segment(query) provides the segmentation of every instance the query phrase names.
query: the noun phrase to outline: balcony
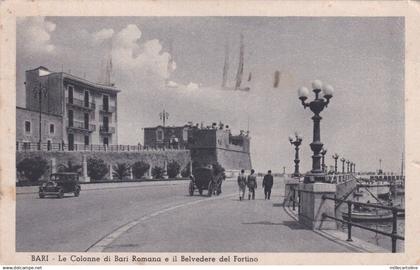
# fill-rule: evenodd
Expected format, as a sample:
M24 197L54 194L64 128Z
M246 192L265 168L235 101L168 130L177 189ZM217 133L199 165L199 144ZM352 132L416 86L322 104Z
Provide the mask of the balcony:
M101 125L100 127L100 131L99 129L100 134L107 135L116 133L115 132L115 127L109 127L108 125L108 127Z
M108 113L110 114L115 112L116 108L113 106L106 106L100 105L99 107L99 111L102 113Z
M95 103L87 102L86 102L83 100L82 100L75 98L72 99L72 102L69 102L69 98L67 96L66 101L66 103L71 106L88 110L95 110L96 106Z
M96 125L92 124L85 125L85 123L81 121L73 121L73 125L66 127L69 129L75 130L77 131L88 132L90 133L95 131L96 129Z

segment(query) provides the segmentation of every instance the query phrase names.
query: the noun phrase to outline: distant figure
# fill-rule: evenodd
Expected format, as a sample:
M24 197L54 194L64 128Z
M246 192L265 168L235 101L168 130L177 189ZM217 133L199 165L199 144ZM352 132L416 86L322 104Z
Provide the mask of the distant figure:
M244 173L244 169L242 169L240 174L239 174L237 179L239 190L239 199L240 201L244 199L245 194L246 182L246 177Z
M265 199L266 199L270 200L272 185L273 187L273 176L271 174L271 170L268 170L268 173L264 176L262 185L264 189Z
M248 177L247 182L247 184L249 191L248 197L250 201L251 198L251 196L254 201L255 197L255 190L257 187L257 183L255 171L252 169L251 168L251 173Z

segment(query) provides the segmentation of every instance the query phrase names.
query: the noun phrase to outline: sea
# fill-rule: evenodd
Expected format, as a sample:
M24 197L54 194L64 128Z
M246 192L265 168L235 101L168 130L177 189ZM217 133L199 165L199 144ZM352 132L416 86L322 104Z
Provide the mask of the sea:
M391 251L392 245L391 238L387 236L352 226L352 236L362 239L373 244L375 244ZM378 202L378 200L386 205L387 201L378 198L378 194L387 192L385 191L390 189L387 187L376 187L364 188L362 187L358 189L364 194L361 196L351 196L347 199L354 201L376 203ZM383 221L381 222L356 222L362 225L372 228L390 233L392 232L392 221ZM393 205L401 208L405 209L405 194L392 194L391 197ZM404 237L405 235L405 217L398 217L397 224L397 234ZM404 241L400 240L397 240L397 248L396 252L404 252ZM342 231L347 232L347 225L343 224L339 224L339 227ZM340 210L342 211L347 211L347 206Z

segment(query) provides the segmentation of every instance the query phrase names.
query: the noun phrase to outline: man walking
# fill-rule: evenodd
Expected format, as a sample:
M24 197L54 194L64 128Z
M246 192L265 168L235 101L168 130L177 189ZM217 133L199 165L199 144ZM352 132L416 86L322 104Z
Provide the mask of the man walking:
M257 187L257 182L255 172L252 168L251 170L251 174L248 176L247 183L247 184L249 191L248 197L250 201L251 198L251 196L254 201L255 197L255 190Z
M264 189L265 199L266 199L270 200L272 185L273 187L273 176L271 174L271 170L268 170L268 173L264 176L262 185Z
M246 177L244 173L244 169L242 169L240 174L239 174L237 179L239 190L239 200L242 201L240 200L244 199L246 184Z

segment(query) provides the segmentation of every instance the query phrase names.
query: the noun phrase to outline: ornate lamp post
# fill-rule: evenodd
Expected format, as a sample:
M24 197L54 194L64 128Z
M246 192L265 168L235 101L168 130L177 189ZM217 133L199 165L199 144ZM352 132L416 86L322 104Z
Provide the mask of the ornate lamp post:
M336 153L333 155L332 156L333 160L334 158L335 164L334 171L336 175L338 171L337 170L337 161L339 157L340 156Z
M303 140L301 136L299 136L297 132L296 132L294 136L289 136L289 140L291 144L295 146L295 160L294 158L295 166L295 170L293 174L294 177L300 177L299 166L299 161L300 163L299 156L299 147L301 144L302 140Z
M347 173L351 172L350 171L350 163L352 163L348 160L346 161L347 167Z
M353 172L356 173L356 165L357 164L353 163Z
M346 159L342 158L340 160L342 163L342 174L346 173L345 172L345 165Z
M327 152L327 149L323 149L321 150L322 160L322 171L325 172L326 172L325 160L325 156Z
M305 183L316 182L322 182L325 178L325 174L322 170L320 166L320 161L321 157L320 152L323 146L320 136L320 122L322 118L320 115L324 108L328 106L329 102L333 95L333 87L329 85L323 86L321 81L315 80L312 84L313 91L315 94L315 99L308 103L305 102L309 95L309 90L305 87L299 88L298 93L299 98L304 108L309 107L314 114L312 118L314 123L313 130L313 141L310 145L312 152L313 150L312 161L312 168L311 173L306 176L304 181ZM319 97L321 90L323 93L323 97Z

